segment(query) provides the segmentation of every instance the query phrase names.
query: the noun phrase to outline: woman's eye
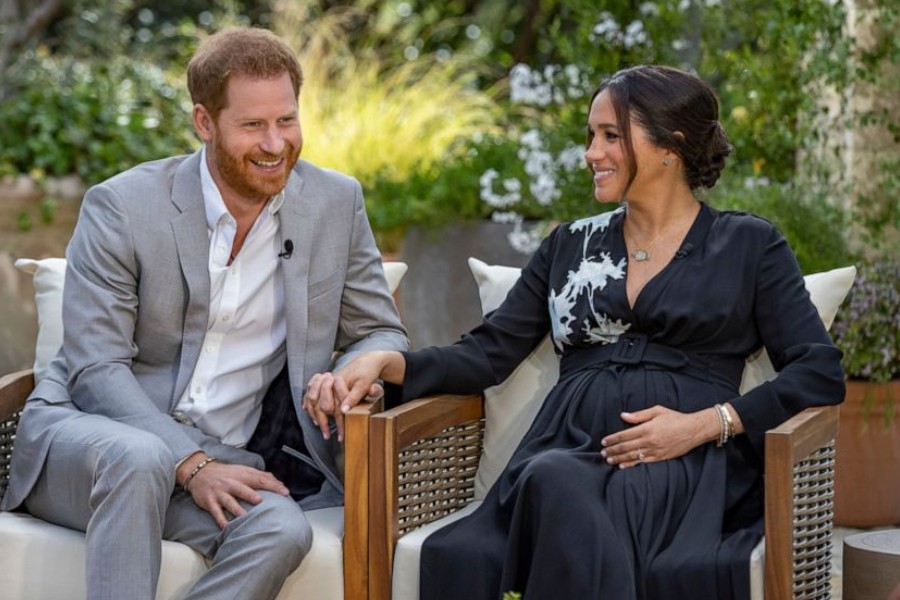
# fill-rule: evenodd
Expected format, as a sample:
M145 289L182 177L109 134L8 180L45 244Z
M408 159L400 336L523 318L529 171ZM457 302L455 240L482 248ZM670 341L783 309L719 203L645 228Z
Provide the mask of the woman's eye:
M619 140L619 136L617 134L610 132L605 132L605 139L610 142L615 142Z

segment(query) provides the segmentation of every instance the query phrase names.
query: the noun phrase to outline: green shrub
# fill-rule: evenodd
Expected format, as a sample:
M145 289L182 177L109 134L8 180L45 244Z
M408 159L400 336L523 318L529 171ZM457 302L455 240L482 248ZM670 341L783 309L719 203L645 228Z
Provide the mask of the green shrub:
M112 60L84 62L61 57L31 55L20 59L25 62L19 93L0 106L0 171L4 173L24 173L37 172L50 176L63 176L76 173L89 185L143 161L191 151L197 145L190 122L190 108L182 88L170 82L164 72L151 64L134 62L125 57Z
M745 211L767 219L776 225L790 244L804 273L811 273L849 265L855 262L853 253L849 249L846 237L846 216L842 210L824 198L810 196L793 184L774 184L759 178L729 175L705 195L716 209Z
M861 265L848 297L839 310L832 331L836 345L844 351L842 364L848 377L879 382L885 382L900 376L900 261L896 258L886 258L875 261L867 261Z

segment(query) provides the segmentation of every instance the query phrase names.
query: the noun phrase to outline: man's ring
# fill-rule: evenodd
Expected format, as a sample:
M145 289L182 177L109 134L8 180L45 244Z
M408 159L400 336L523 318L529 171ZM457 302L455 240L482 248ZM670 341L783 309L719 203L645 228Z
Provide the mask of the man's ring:
M637 452L639 462L644 463L645 459L642 449L639 448Z

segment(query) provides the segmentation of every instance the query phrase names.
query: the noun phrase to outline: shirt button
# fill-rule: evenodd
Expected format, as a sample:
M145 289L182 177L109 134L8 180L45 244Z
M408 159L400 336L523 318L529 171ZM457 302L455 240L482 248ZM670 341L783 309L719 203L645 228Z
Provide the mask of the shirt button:
M231 318L231 316L229 315L225 315L222 318L224 323L225 322L230 322Z
M202 392L202 386L197 386L194 388L194 392L199 394L200 393Z

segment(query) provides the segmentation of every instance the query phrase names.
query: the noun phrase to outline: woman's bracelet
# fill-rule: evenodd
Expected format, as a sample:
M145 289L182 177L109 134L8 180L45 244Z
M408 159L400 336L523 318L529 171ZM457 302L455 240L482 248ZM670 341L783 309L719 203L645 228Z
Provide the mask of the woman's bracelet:
M212 462L218 460L214 457L208 457L198 463L187 477L181 487L186 491L188 491L188 487L190 483L197 474L205 467Z
M715 406L720 422L720 434L717 443L717 447L722 447L730 438L734 437L735 433L734 423L731 415L727 408L722 404L716 404Z

